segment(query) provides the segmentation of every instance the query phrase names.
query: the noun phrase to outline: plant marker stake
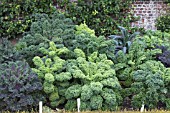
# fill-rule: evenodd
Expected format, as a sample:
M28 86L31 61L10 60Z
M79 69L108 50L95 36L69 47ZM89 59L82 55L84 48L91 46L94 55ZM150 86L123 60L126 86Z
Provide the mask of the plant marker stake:
M40 101L39 104L39 113L42 113L42 101Z
M80 98L77 98L77 104L78 112L80 112Z
M144 101L140 110L140 112L143 112L144 110Z

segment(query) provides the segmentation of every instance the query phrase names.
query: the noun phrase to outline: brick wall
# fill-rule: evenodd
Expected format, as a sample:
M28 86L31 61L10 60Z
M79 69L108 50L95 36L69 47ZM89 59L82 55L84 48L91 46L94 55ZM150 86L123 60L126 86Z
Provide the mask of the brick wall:
M136 22L131 23L131 26L134 27L136 26L139 27L146 29L155 30L157 29L155 25L156 21L157 18L161 15L165 14L167 9L170 9L170 8L168 8L166 3L163 2L166 0L134 0L134 1L132 5L132 9L134 13L135 16L140 16L140 20ZM75 2L78 0L71 0L69 1ZM55 1L57 0L52 0Z
M141 27L146 29L155 30L156 30L155 24L156 20L156 18L163 14L165 14L167 9L167 4L164 3L163 0L135 0L132 6L132 10L134 11L135 16L140 16L140 20L136 22L134 22L131 24L133 28L135 26Z

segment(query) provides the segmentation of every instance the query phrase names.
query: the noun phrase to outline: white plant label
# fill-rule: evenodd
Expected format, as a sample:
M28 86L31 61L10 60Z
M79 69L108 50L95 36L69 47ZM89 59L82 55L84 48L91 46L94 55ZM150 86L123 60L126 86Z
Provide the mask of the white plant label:
M140 112L144 112L144 103L143 103L141 108L140 111Z
M80 111L80 98L77 98L77 107L79 113Z
M40 101L39 104L39 113L42 113L42 108L43 104L42 106L42 101Z

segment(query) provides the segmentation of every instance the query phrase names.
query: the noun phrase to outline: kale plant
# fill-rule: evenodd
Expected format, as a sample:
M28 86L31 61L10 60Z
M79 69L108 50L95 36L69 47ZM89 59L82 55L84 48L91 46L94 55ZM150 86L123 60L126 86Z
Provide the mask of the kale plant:
M55 13L51 15L43 14L36 14L34 18L35 18L35 20L32 24L29 32L25 33L25 35L19 42L16 46L17 50L19 51L21 55L23 55L25 59L29 62L29 64L33 65L32 60L33 57L36 56L42 56L42 54L39 50L39 48L44 47L48 48L48 42L50 41L54 41L57 45L59 47L67 46L72 47L72 40L74 36L74 29L75 27L72 22L71 19L67 18L65 18L63 14L56 12Z
M129 52L130 53L126 54L122 51L118 51L118 52L114 61L115 64L114 67L116 71L117 76L121 82L122 86L124 87L128 87L133 83L132 78L132 72L136 70L140 64L142 64L149 60L155 59L153 58L155 57L157 53L161 53L162 52L158 49L151 50L147 49L146 50L145 42L144 44L141 40L137 39L135 39L129 50Z
M115 73L115 70L110 67L114 64L111 60L108 60L106 54L98 54L98 52L94 52L90 55L86 57L83 51L79 49L75 49L74 51L77 57L76 59L72 60L71 59L67 65L68 66L68 70L72 75L74 80L76 80L76 83L68 88L65 93L66 99L68 100L66 104L66 109L73 110L72 108L76 108L76 106L73 107L70 103L77 98L81 98L81 110L100 110L98 109L107 110L116 110L116 107L118 107L121 101L121 97L118 91L122 88L121 87Z
M75 49L78 48L83 50L87 56L91 54L96 51L100 52L99 53L99 54L103 54L103 53L107 55L108 58L113 60L114 59L115 43L113 40L109 39L107 39L103 36L98 36L100 37L95 36L95 32L89 28L88 27L86 24L82 24L78 26L76 26L76 35L74 40L73 41L73 46L71 46Z
M132 100L131 103L134 108L140 108L143 102L147 106L151 109L157 108L159 102L164 103L166 99L167 89L165 86L164 77L165 69L164 65L160 62L159 62L152 60L148 60L148 61L138 66L138 70L134 71L132 75L133 79L133 83L131 85Z
M38 74L38 76L43 84L43 91L46 95L47 103L50 103L46 105L53 107L54 108L64 103L66 99L65 100L64 94L67 88L70 85L69 80L73 79L72 78L72 76L70 72L65 71L65 68L66 60L62 59L62 56L64 56L68 55L70 51L66 48L65 47L61 48L56 48L56 46L54 42L49 42L49 47L48 49L44 48L40 48L40 49L45 56L44 57L36 56L33 59L33 63L34 61L35 68L32 70Z
M84 31L88 33L89 33L89 34L94 36L95 35L95 31L89 28L86 24L87 23L82 24L82 22L80 25L76 25L76 34L80 34L84 32Z
M159 48L160 45L160 47L163 46L170 47L170 42L169 44L170 38L170 34L168 33L163 32L159 31L147 31L147 32L144 36L138 37L146 44L146 48L148 49L152 49Z
M100 109L107 110L115 110L119 105L121 101L121 97L118 91L121 87L117 78L115 75L115 70L110 67L114 64L111 60L108 60L106 54L98 54L98 52L94 52L88 56L80 49L76 48L71 52L68 48L65 47L61 48L57 48L54 42L50 42L49 45L50 45L48 49L42 48L41 49L45 56L43 57L36 56L33 60L36 67L32 69L38 74L41 79L43 83L43 87L44 91L47 95L47 99L52 107L56 107L60 105L64 104L67 110L71 110L76 109L76 99L80 97L82 102L81 107L82 110L96 110ZM73 52L74 56L73 58L69 58L64 56L69 56Z
M47 48L48 46L48 42L51 41L55 42L58 48L66 47L71 50L78 48L82 49L86 54L87 55L89 55L98 50L100 54L101 53L106 53L109 59L114 59L114 48L115 48L114 44L115 44L113 40L106 40L104 36L100 36L100 37L95 36L94 30L89 29L87 25L83 24L75 26L70 19L64 17L64 15L56 12L52 15L41 14L37 14L35 17L35 22L32 23L31 27L29 32L25 33L25 36L19 42L16 46L17 50L22 54L32 67L32 63L31 59L35 56L43 56L39 49L39 48L43 47Z
M158 48L162 50L162 53L158 54L157 55L157 60L161 61L166 67L170 67L170 50L168 50L168 48L164 46L159 46L155 47Z
M42 85L37 76L31 69L27 63L22 61L15 61L17 62L12 62L4 63L0 65L0 110L7 111L12 111L10 112L19 111L17 110L21 111L35 109L38 107L38 103L43 100L43 96L41 94L42 89Z
M19 55L19 54L15 49L13 45L11 45L13 44L9 42L11 41L9 41L5 38L0 39L2 40L0 44L0 63L5 63L11 61L15 61L21 59L23 58Z
M129 33L128 30L123 27L119 26L117 27L121 30L122 36L114 35L109 35L111 36L107 37L112 39L116 42L115 53L116 53L120 50L121 50L125 53L128 53L130 47L134 38L138 35L139 35L139 32L136 32L132 34Z
M159 49L149 49L147 45L148 43L144 41L139 38L136 38L133 42L129 50L128 54L126 54L122 51L118 51L116 58L114 67L116 71L116 74L121 84L124 89L122 91L122 95L125 102L126 98L129 98L131 102L131 106L134 108L140 108L143 102L149 108L157 108L158 104L161 103L165 104L166 96L168 91L165 85L164 77L165 69L164 65L160 62L155 60L157 55L157 54L161 54L161 50Z
M167 92L165 101L166 105L166 109L170 110L170 68L166 68L165 73L164 80L165 78L165 85L168 90L168 94Z

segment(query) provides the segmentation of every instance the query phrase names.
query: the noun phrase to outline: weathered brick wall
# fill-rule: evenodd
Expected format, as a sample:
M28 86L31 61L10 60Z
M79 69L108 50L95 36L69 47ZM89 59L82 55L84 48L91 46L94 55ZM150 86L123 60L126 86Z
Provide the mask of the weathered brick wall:
M146 29L155 30L156 30L155 24L156 20L156 18L163 14L165 14L167 9L167 4L162 1L164 0L135 0L132 6L132 10L134 11L135 16L140 16L140 20L136 22L134 22L131 24L133 28L135 26L141 27Z
M135 16L139 16L140 18L140 20L132 23L131 24L132 27L136 27L134 26L140 27L146 29L155 30L157 29L155 25L156 21L157 18L162 15L165 14L167 9L170 9L164 1L166 0L134 0L133 4L132 5L132 11L133 11ZM75 2L78 0L71 0L69 1ZM55 1L57 0L52 0Z

